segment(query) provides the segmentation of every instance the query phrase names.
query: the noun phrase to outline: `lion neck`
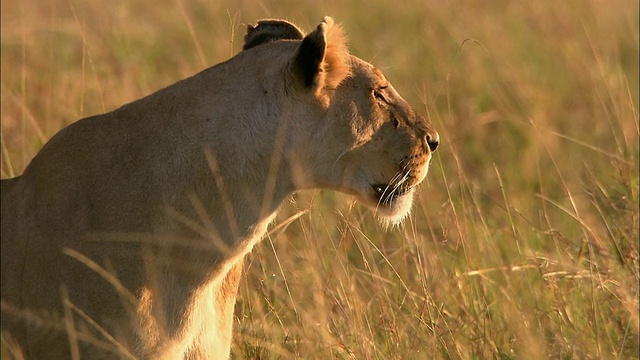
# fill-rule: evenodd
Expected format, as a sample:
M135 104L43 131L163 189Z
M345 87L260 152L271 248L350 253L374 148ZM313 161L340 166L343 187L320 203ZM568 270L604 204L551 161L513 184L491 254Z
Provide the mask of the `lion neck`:
M307 176L314 171L305 168L316 162L308 153L315 147L304 138L313 119L308 118L309 111L298 99L288 100L282 80L281 65L259 70L271 75L260 82L252 81L259 75L236 69L227 70L247 76L250 85L243 90L243 95L234 99L232 110L218 104L230 104L229 96L234 93L233 87L219 71L205 71L198 77L187 79L177 87L170 88L146 99L161 113L168 112L163 107L170 103L166 98L189 98L191 102L179 119L167 119L167 124L157 131L156 136L169 145L164 147L168 151L150 154L163 170L161 183L164 188L164 202L169 213L163 212L157 222L163 232L174 233L181 237L194 238L213 244L215 256L203 256L195 252L188 260L202 265L202 273L215 274L221 264L245 255L264 235L282 203L298 190L316 186ZM234 109L242 109L241 113L231 119L226 114ZM237 65L233 60L220 66L233 68Z
M247 138L243 146L228 146L223 143L232 137L221 134L216 137L209 134L201 145L191 147L190 153L182 152L179 156L191 159L200 159L186 162L172 171L178 184L168 184L166 201L169 217L174 220L166 222L160 219L163 232L175 233L182 237L195 238L209 243L212 247L213 257L196 251L188 257L190 264L197 264L199 273L214 275L220 271L220 266L237 261L249 252L258 241L262 239L281 205L288 198L299 188L294 180L291 162L287 153L287 141L283 141L278 145L278 138L285 139L288 135L278 135L277 125L271 130L263 125L262 138ZM173 194L171 189L182 189L178 195ZM186 219L197 219L195 224ZM270 143L266 139L275 139ZM183 177L179 174L190 174Z

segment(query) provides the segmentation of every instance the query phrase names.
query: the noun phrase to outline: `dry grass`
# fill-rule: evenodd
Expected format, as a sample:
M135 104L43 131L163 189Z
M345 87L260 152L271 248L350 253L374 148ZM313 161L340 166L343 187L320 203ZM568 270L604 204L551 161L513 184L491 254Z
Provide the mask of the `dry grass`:
M289 18L308 30L329 13L347 29L353 53L380 66L408 101L430 118L444 139L411 220L400 228L382 231L370 211L352 202L349 197L321 191L298 194L279 216L282 221L298 211L308 211L284 230L270 236L254 251L239 296L233 358L343 358L366 359L443 358L638 358L638 3L629 1L575 0L551 3L490 1L388 2L379 0L340 2L259 1L134 1L25 0L2 2L2 177L19 175L44 142L62 127L82 117L110 110L230 57L240 49L245 24L267 17Z

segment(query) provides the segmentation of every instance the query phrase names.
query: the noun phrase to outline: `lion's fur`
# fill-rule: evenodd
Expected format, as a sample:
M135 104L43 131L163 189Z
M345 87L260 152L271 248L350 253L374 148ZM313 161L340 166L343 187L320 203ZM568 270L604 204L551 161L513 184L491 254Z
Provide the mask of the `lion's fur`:
M317 37L323 39L326 45L325 55L321 67L321 71L318 75L317 83L319 84L318 94L327 89L336 89L342 81L350 75L351 68L348 62L349 56L345 34L341 26L333 23L332 19L329 18L318 26Z
M424 179L432 153L437 145L437 134L397 93L374 67L348 53L343 32L329 17L306 37L293 24L273 19L248 28L244 51L227 61L109 113L80 120L57 133L35 157L21 176L1 182L2 202L2 334L18 342L28 358L63 358L76 351L85 358L137 357L159 359L198 358L227 358L230 350L233 310L244 257L265 233L280 204L295 191L312 188L328 188L352 194L392 221L400 221L409 211L414 187Z

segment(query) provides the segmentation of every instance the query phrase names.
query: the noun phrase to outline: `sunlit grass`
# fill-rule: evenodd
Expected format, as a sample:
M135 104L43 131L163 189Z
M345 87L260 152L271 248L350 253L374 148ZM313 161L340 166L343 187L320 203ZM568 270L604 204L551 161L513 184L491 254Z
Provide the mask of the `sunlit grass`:
M345 196L326 191L303 192L286 205L278 218L280 222L301 211L308 211L281 231L276 231L253 250L240 291L232 353L235 358L340 358L368 359L411 358L638 358L638 2L577 0L555 3L486 1L480 2L302 2L168 1L164 2L124 1L102 2L25 0L2 2L1 84L2 104L2 178L20 174L44 142L64 126L84 116L111 110L233 56L240 48L245 24L267 17L284 17L309 30L326 14L334 16L348 31L353 53L379 66L415 109L429 117L443 139L411 218L402 226L384 231L370 211Z

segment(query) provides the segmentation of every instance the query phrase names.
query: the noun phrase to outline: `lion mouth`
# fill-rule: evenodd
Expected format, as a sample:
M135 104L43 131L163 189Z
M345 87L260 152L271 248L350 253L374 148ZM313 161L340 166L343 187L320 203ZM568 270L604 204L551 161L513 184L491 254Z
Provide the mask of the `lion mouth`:
M372 184L371 187L373 190L373 194L378 204L383 205L389 205L394 203L400 198L413 190L414 186L395 186L395 187L390 184Z

